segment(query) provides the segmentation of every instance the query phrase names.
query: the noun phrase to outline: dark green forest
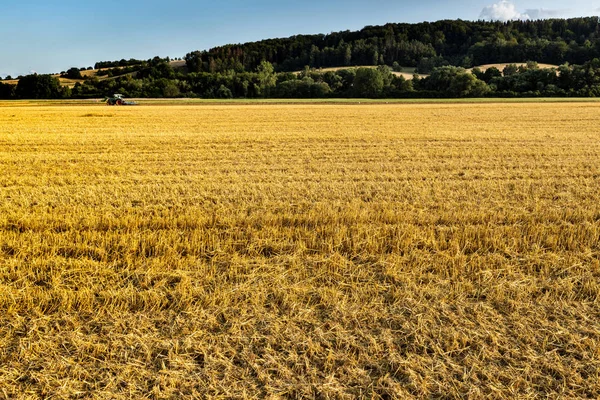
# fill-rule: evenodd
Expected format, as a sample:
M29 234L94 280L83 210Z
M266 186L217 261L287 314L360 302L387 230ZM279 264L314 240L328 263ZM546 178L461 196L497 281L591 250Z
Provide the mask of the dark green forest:
M110 78L81 77L77 68L71 68L60 76L86 80L72 88L61 87L56 78L48 75L32 75L20 78L18 85L0 84L0 98L92 98L119 93L132 97L267 98L383 97L398 98L425 97L528 97L549 96L600 97L600 26L598 17L500 22L449 20L411 24L387 24L383 26L369 26L359 31L348 31L314 35L304 35L222 46L205 51L192 51L184 57L185 63L181 66L159 57L148 60L103 61L96 63L95 68L105 68L98 75ZM510 65L504 69L468 70L474 66L495 63L522 63L527 61L527 66ZM430 76L408 80L392 73L407 68ZM540 69L536 63L559 64L557 70ZM343 68L335 71L321 71L329 67Z

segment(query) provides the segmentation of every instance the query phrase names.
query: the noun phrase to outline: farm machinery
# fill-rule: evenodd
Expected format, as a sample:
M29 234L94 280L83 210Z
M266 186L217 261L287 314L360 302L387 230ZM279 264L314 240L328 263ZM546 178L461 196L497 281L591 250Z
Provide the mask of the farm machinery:
M132 101L128 101L124 99L122 94L115 94L111 97L105 97L103 101L108 105L112 106L117 105L137 105L137 103Z

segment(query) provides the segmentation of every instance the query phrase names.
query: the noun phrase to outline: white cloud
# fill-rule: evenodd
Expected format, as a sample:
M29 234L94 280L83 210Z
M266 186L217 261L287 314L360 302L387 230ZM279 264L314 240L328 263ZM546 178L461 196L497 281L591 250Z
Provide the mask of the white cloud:
M506 0L502 0L495 4L485 7L482 11L480 15L480 19L486 20L499 21L519 20L530 19L529 15L520 13L516 9L514 4Z
M525 14L529 16L529 18L535 20L539 19L560 18L565 16L569 14L571 10L556 10L540 8L541 9L528 9Z
M557 18L565 17L570 14L571 10L566 9L562 10L540 8L538 9L528 9L523 13L519 12L514 4L508 0L500 0L499 2L484 8L480 15L480 19L487 20L496 21L525 20L529 19L534 20L540 19ZM600 11L599 9L595 11Z

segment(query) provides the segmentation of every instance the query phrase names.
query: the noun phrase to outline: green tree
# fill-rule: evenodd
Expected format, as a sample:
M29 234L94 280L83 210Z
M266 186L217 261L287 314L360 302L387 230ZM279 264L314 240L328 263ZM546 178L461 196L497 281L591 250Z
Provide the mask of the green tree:
M471 73L477 77L479 79L484 80L485 78L485 72L480 69L479 67L476 67L471 70Z
M384 87L384 80L380 71L374 68L358 68L356 71L356 75L354 79L354 87L355 95L361 97L375 98L380 96Z
M203 53L199 51L196 51L186 54L185 59L188 72L201 72L203 68Z
M40 75L34 74L23 77L20 79L16 89L16 97L23 99L54 99L63 97L63 91L58 79L50 75Z
M163 92L164 97L170 98L174 98L179 96L180 95L180 91L177 85L173 82L170 82L166 83L162 90Z
M15 93L15 85L9 84L0 83L0 99L11 99L14 97Z
M396 93L400 94L403 93L410 92L414 91L413 85L413 81L405 79L403 76L394 76L392 83L392 86Z
M352 49L351 45L347 44L344 49L344 54L343 65L346 66L347 66L351 65L352 57Z
M484 81L489 84L493 79L502 77L502 73L498 68L494 67L490 67L485 71L484 75L484 79L481 79Z
M384 88L390 86L392 82L394 76L392 73L391 68L385 65L379 65L377 68L381 75L384 83Z
M421 83L426 89L438 92L445 96L454 97L479 97L483 96L489 92L489 88L486 83L480 80L473 74L460 67L446 66L435 69L430 76L422 80Z
M341 76L335 72L333 71L327 71L323 76L323 81L328 84L329 87L331 91L336 91L342 88L343 84L343 80Z
M274 67L270 62L266 61L262 61L257 69L260 91L263 97L269 97L271 89L275 86L277 81L277 77L274 71Z
M233 95L230 89L224 85L221 85L217 91L216 93L216 97L223 99L232 99L233 97Z
M435 57L428 57L422 58L419 62L417 66L416 72L420 74L428 74L432 72L435 68L443 66L448 65L448 62L442 57L437 56Z
M172 79L175 77L175 73L171 65L167 62L162 61L162 62L157 63L152 69L152 75L156 78L161 78Z
M519 72L519 69L516 64L509 64L508 66L507 64L503 70L503 74L505 77L515 75Z
M73 67L66 71L66 73L62 76L70 79L83 79L80 69L76 68L77 67Z

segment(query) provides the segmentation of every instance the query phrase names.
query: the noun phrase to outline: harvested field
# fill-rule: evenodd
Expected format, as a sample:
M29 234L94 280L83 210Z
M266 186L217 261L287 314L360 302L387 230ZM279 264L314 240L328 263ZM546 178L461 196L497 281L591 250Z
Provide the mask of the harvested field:
M392 74L396 76L401 76L408 80L412 80L416 74L420 78L424 78L430 75L426 74L418 74L415 72L416 68L406 67L401 69L403 71L391 71ZM348 69L367 68L371 68L375 69L378 66L368 65L364 66L355 66L333 67L327 67L315 69L318 71L325 72L332 71L336 71ZM302 73L302 71L297 71L296 74Z
M88 105L55 106L1 103L0 119L0 399L105 398L117 399L244 398L390 399L395 398L598 398L600 389L600 103L538 103L504 104L155 105L123 108Z
M497 69L502 72L506 66L513 64L519 67L527 67L527 62L521 63L505 63L489 64L477 66L473 68L469 68L468 70L471 71L475 68L479 68L480 70L484 72L488 69L493 67ZM547 64L543 63L539 63L537 68L544 69L558 69L559 65Z

